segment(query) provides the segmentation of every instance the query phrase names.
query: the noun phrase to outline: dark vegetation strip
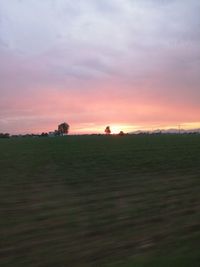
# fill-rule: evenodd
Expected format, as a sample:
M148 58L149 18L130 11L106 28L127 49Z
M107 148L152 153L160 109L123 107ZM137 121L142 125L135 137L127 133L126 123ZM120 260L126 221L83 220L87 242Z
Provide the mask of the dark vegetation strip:
M108 137L96 136L72 136L42 139L38 138L32 138L0 140L0 240L1 266L29 267L60 266L128 266L199 266L200 258L199 251L200 241L200 136L191 135L185 136L128 136L120 137L112 136Z

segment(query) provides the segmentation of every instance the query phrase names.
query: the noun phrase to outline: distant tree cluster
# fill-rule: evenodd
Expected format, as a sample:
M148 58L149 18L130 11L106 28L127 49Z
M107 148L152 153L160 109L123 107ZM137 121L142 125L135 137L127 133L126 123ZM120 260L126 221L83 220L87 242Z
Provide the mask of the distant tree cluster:
M109 127L108 125L105 129L105 131L104 131L106 135L110 135L111 133L110 125ZM122 131L121 131L117 134L120 136L124 136L126 134Z
M68 134L69 130L69 126L65 121L63 124L62 122L59 126L58 124L58 131L59 135L64 135Z
M10 134L8 133L0 133L0 138L9 138L10 136Z
M122 131L120 131L118 135L120 136L124 136L126 134Z
M105 129L105 133L106 135L110 135L111 133L110 126L107 126Z
M60 136L67 135L69 132L69 127L70 127L68 123L64 122L60 124L59 123L57 130L53 131L54 132L49 132L49 136L51 137L56 136Z
M43 132L40 136L43 137L48 137L48 133Z
M64 122L60 124L59 124L57 128L58 129L53 131L46 133L48 132L43 132L40 134L29 134L31 133L24 134L12 135L12 137L48 137L63 136L68 134L69 133L69 129L70 127L68 123ZM107 126L104 131L106 135L111 135L111 131L110 126ZM8 133L0 133L0 138L9 138L10 136L10 134ZM115 135L123 136L126 134L122 131L121 131L117 134L112 134ZM97 134L100 135L102 134Z

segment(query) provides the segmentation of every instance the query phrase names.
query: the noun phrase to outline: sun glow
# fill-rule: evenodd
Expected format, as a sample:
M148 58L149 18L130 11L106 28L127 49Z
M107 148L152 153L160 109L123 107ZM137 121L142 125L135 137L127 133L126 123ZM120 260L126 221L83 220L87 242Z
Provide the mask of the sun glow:
M119 124L109 124L103 123L105 124L86 123L83 123L80 128L78 124L76 128L75 126L70 133L79 134L105 134L105 130L107 126L109 126L111 131L111 134L119 134L121 130L122 131L125 133L128 133L133 132L133 131L138 129L139 127L138 125L126 124L123 123Z
M135 130L135 126L131 125L119 124L110 124L111 134L117 134L121 132L119 131L123 131L125 133L131 132L131 131Z
M119 125L110 125L111 133L112 134L117 134L121 131L123 131L122 127L123 129L123 127Z

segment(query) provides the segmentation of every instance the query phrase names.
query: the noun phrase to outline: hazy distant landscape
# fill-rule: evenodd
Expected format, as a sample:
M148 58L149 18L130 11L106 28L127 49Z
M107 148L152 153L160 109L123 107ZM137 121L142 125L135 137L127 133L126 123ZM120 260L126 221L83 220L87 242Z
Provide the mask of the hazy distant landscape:
M134 267L161 266L198 267L200 260L200 197L199 193L200 185L200 135L138 135L136 136L72 136L49 138L22 138L0 139L0 192L1 200L0 205L1 267L45 267L66 266L81 267L85 266Z

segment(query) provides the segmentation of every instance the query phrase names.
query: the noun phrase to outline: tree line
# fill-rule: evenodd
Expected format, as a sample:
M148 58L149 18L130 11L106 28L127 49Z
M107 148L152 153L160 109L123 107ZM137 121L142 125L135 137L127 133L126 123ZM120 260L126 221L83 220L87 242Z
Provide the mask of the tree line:
M44 132L43 132L40 134L31 134L17 135L13 135L13 137L40 137L57 136L64 136L68 134L69 133L69 129L70 127L68 123L64 122L60 124L59 124L56 130L53 131L48 133ZM110 135L111 133L111 131L110 126L107 126L104 131L106 135ZM10 136L10 134L8 133L0 133L0 138L9 138ZM121 130L118 135L123 136L124 134L123 130L122 132Z

